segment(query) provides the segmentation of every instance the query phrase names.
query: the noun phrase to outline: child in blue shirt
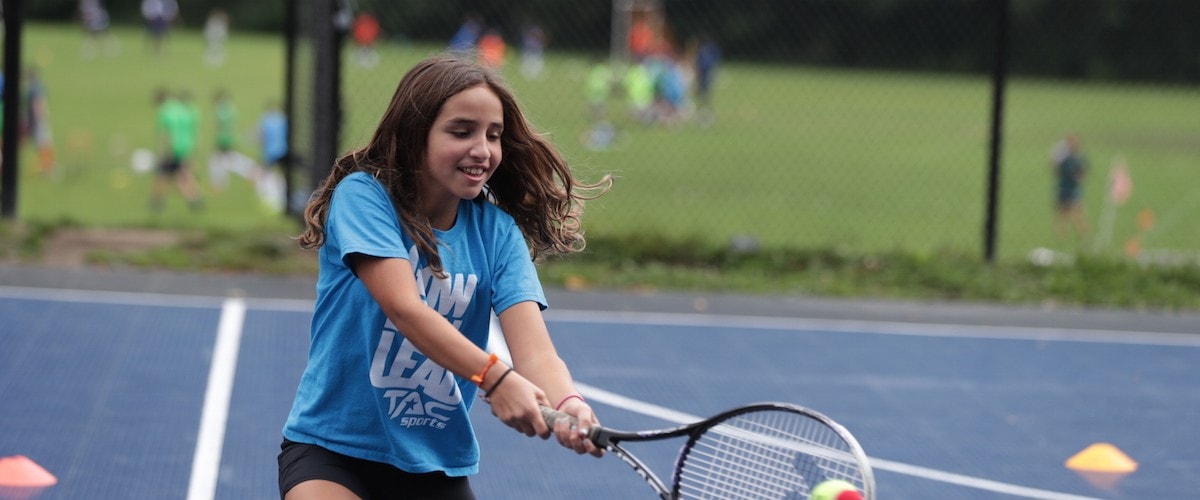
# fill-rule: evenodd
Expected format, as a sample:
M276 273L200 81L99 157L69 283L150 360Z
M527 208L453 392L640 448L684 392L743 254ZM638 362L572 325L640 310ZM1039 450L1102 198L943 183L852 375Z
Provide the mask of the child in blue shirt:
M583 204L612 186L608 176L595 185L579 182L556 150L530 126L510 91L493 72L470 60L436 56L414 66L402 79L370 143L340 158L305 210L306 228L298 239L305 248L319 248L318 296L312 321L309 358L287 421L279 461L281 498L374 498L404 492L406 498L474 498L466 477L478 471L479 450L468 415L477 395L485 395L495 417L526 436L555 437L563 446L599 457L603 452L579 432L599 422L576 389L566 365L556 352L541 313L547 304L532 260L541 253L578 251L585 244L579 223ZM513 364L511 368L485 350L493 311L505 333ZM538 405L554 407L579 419L578 430L561 423L551 429L542 421Z

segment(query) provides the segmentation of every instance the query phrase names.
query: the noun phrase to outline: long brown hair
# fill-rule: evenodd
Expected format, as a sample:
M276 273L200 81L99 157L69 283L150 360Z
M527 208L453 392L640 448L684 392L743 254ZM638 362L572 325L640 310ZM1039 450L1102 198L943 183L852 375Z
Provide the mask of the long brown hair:
M567 253L583 250L585 243L580 220L584 201L596 198L612 186L612 177L607 175L595 184L582 183L575 178L563 157L528 121L511 92L496 73L472 61L452 56L435 56L419 63L407 72L399 83L391 101L369 143L338 158L331 172L314 193L305 211L306 228L297 239L305 249L319 248L325 241L324 226L334 188L343 178L355 171L365 172L377 178L386 188L398 213L403 228L414 240L437 275L444 273L431 223L419 210L418 173L423 167L429 133L442 106L449 98L466 89L485 84L497 95L503 107L504 125L501 137L502 161L481 194L513 217L526 238L533 258L544 252Z

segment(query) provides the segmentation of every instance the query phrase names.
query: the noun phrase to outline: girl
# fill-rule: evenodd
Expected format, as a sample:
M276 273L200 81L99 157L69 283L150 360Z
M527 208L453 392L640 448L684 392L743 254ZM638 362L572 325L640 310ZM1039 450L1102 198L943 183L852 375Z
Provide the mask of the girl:
M558 152L531 128L511 93L493 72L475 63L451 57L435 57L419 63L403 77L369 144L340 158L305 210L306 228L298 239L304 248L319 248L320 265L308 363L287 421L279 460L281 496L287 499L381 498L401 495L407 498L474 498L466 477L477 472L479 451L468 416L475 394L485 395L496 418L527 436L556 437L560 445L599 457L603 452L563 421L550 430L541 419L538 405L555 407L579 419L579 430L598 425L597 417L575 389L569 371L556 352L540 311L547 306L532 260L542 253L579 251L585 245L579 219L583 203L612 187L610 176L593 185L577 181ZM509 367L484 351L493 310L505 333L514 366Z

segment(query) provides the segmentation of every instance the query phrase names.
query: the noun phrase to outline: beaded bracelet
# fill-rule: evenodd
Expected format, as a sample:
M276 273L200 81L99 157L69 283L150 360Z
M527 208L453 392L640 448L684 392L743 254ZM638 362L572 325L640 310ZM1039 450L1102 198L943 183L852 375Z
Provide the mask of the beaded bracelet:
M498 356L494 353L491 354L487 363L479 373L471 376L470 380L478 386L482 384L487 373L490 369L498 360Z

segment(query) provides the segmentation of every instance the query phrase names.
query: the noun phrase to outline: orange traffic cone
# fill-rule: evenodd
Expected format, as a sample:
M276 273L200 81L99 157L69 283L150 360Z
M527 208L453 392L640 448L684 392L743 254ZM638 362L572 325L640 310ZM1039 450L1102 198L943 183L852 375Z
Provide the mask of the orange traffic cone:
M1113 490L1120 480L1137 469L1138 464L1115 446L1108 443L1096 443L1089 446L1066 461L1066 466L1080 474L1087 481L1095 487L1106 490Z
M0 499L13 500L33 499L45 489L57 483L57 478L32 460L24 456L17 455L6 457L0 457Z

